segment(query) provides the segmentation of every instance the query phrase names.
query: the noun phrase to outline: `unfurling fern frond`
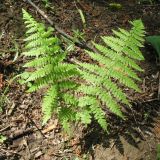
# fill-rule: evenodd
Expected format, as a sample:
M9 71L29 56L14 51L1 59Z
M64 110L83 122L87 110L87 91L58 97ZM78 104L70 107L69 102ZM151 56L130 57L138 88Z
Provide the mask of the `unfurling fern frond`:
M31 71L26 71L20 76L27 82L31 82L32 84L28 91L31 92L36 91L41 88L47 88L48 90L44 95L42 106L43 118L43 123L46 123L51 117L54 112L58 114L63 125L66 126L66 123L72 118L68 118L74 110L73 106L77 104L77 100L73 98L73 96L71 92L77 85L75 82L70 80L73 76L79 75L74 64L67 64L62 61L66 58L66 53L61 49L59 41L57 37L52 36L53 29L51 28L46 29L44 25L37 22L23 9L23 16L27 29L28 29L26 33L28 37L25 39L26 45L26 51L22 53L32 59L23 66L27 68L32 68ZM69 107L72 105L73 108Z
M96 44L98 43L93 43L98 52L96 53L89 51L85 51L91 58L97 62L96 64L92 64L79 62L75 61L79 66L79 71L84 79L86 80L86 84L81 85L78 89L78 91L83 93L86 96L80 99L79 100L79 105L84 107L89 106L89 110L88 112L93 114L96 119L103 129L106 129L106 124L103 110L102 109L105 105L113 113L123 118L124 118L120 108L120 104L122 103L130 105L126 95L118 85L121 84L136 91L140 92L139 88L135 81L142 81L137 75L135 71L144 71L137 65L137 60L145 60L139 48L143 46L142 44L144 40L143 38L144 34L144 27L140 19L135 21L131 22L132 26L133 26L131 30L127 31L123 29L119 29L119 31L113 31L116 37L110 36L106 36L102 37L103 42L104 40L104 45Z

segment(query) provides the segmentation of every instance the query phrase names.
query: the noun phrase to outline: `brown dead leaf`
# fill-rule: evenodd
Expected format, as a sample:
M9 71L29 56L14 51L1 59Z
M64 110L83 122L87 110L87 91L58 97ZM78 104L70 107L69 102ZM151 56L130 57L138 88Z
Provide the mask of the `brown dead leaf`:
M2 89L3 85L3 74L0 74L0 89Z
M75 138L71 140L71 146L74 146L80 143L79 139L77 138Z
M81 155L81 151L80 147L77 147L75 150L75 154L79 156Z

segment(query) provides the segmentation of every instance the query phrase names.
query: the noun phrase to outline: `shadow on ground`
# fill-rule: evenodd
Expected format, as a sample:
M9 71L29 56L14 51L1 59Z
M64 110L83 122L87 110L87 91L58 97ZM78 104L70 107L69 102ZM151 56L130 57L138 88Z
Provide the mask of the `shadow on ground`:
M81 139L82 143L82 148L84 153L90 152L93 153L93 146L98 145L100 145L105 148L110 148L111 150L114 146L123 156L124 152L124 146L122 141L121 140L121 136L128 143L138 149L139 145L138 144L142 141L146 141L146 135L154 134L153 133L154 123L158 117L160 102L160 101L155 100L153 101L141 103L134 103L132 109L126 108L126 112L124 114L126 115L127 119L124 121L120 119L113 115L110 115L108 121L110 122L109 127L109 134L105 133L94 121L84 132L84 137Z

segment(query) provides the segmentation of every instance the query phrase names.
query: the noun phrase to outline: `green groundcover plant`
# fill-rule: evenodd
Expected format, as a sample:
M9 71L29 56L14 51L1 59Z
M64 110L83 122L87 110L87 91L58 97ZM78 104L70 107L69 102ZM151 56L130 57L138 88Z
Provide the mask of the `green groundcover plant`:
M158 35L154 35L156 36L150 36L146 37L146 41L151 44L156 51L159 61L160 59L160 36Z
M140 93L140 89L135 82L142 80L136 74L137 71L143 71L136 62L144 59L144 58L139 48L143 47L144 37L143 39L145 33L143 24L141 20L137 20L130 22L132 26L131 30L129 31L119 28L118 31L113 30L114 36L102 36L103 44L92 42L97 51L97 53L86 50L85 53L89 55L94 61L94 63L86 63L76 60L72 63L67 63L66 59L67 53L61 47L60 39L53 35L54 28L45 28L44 24L39 23L29 14L23 9L23 17L27 28L25 41L26 43L26 49L23 53L28 59L27 63L23 66L27 69L21 74L21 78L26 83L30 85L28 92L33 92L43 88L44 90L44 95L42 103L43 123L44 124L52 117L53 113L58 117L65 130L69 130L70 124L72 122L80 122L84 124L90 124L93 117L105 131L107 131L106 112L105 113L106 108L111 112L124 119L124 117L121 111L121 105L124 104L130 106L129 100L123 91L122 86L132 89Z

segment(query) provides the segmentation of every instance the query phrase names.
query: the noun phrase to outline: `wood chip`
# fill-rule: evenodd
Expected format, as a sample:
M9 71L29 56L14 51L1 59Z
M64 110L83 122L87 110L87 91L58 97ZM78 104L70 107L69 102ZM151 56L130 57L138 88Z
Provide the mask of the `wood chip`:
M43 155L42 151L40 151L35 154L35 158L37 158L41 156L42 155Z
M54 124L51 125L42 131L43 135L44 134L51 131L56 128L58 123L58 119L55 119Z

